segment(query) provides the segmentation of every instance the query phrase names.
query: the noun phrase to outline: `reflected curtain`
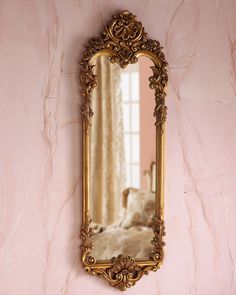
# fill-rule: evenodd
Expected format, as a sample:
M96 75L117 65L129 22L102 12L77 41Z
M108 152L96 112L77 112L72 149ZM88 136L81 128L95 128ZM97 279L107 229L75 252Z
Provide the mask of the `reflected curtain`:
M90 153L91 157L91 161L90 165L91 169L91 189L90 189L92 217L94 222L102 224L110 224L119 220L122 203L122 193L125 187L124 139L123 131L122 102L120 86L121 76L121 70L119 65L115 64L111 64L107 56L99 56L95 62L95 72L98 76L98 85L93 91L92 95L94 115L92 119Z

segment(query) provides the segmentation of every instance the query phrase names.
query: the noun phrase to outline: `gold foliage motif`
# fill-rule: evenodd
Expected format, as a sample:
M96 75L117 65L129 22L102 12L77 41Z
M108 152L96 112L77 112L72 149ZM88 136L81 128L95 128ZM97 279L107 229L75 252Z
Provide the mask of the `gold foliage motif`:
M154 115L156 118L156 126L164 122L166 118L165 95L166 97L165 88L168 80L167 69L167 63L159 42L155 40L148 39L141 22L137 21L135 16L131 13L127 11L124 11L114 17L100 37L90 39L86 46L86 50L80 62L81 67L80 78L82 89L82 95L84 98L84 103L81 108L81 116L88 126L91 125L91 120L93 113L91 103L91 97L92 89L96 87L97 83L97 78L95 74L93 74L93 67L90 63L91 58L96 54L105 51L110 55L110 61L113 63L117 63L123 68L129 64L136 63L140 54L154 56L155 66L152 67L153 75L150 79L150 87L154 89L155 91L156 106L154 111Z
M91 220L87 213L86 221L81 228L81 235L80 235L82 242L81 248L82 252L82 260L84 264L85 269L88 273L92 275L96 275L107 280L110 285L122 291L124 291L128 288L135 285L136 281L138 281L144 274L147 275L150 270L155 271L159 268L162 261L164 257L163 252L163 247L165 244L163 241L163 236L165 235L164 228L164 222L156 216L153 219L153 224L152 226L154 234L154 237L151 243L154 245L154 250L150 254L150 262L144 265L137 262L132 258L128 256L121 255L112 258L110 263L102 262L104 263L99 263L99 268L95 258L90 255L90 251L92 248L92 240L93 230L90 226Z
M86 271L90 274L103 278L112 286L123 291L132 286L145 274L151 271L156 271L160 266L164 257L163 251L165 230L163 219L163 148L163 124L166 119L167 109L165 105L166 88L168 80L167 67L167 63L159 42L154 40L148 39L143 27L133 14L127 11L124 11L112 17L111 21L99 37L90 39L85 47L87 47L80 62L81 68L80 75L80 79L82 90L82 96L84 100L81 110L81 115L84 127L83 132L83 220L80 237L82 242L81 249L82 262ZM155 93L155 107L153 114L156 119L155 123L158 138L157 143L157 163L159 163L158 180L158 188L156 194L156 212L152 222L154 236L152 241L153 249L149 258L143 259L135 259L128 256L120 255L105 261L97 261L91 255L93 231L91 224L92 220L89 216L89 179L88 175L89 165L88 155L89 153L89 130L93 114L91 97L93 88L97 86L98 77L94 73L94 67L92 63L93 58L104 54L109 55L111 63L117 63L123 68L138 61L138 57L142 55L150 58L153 62L152 70L153 74L149 79L150 88L154 89Z
M153 240L150 242L153 244L154 248L153 252L150 255L151 259L156 260L160 260L162 261L164 257L163 252L163 246L165 246L165 243L163 242L163 238L165 235L165 230L164 221L160 219L156 216L155 217L154 215L152 229L153 227L154 236Z

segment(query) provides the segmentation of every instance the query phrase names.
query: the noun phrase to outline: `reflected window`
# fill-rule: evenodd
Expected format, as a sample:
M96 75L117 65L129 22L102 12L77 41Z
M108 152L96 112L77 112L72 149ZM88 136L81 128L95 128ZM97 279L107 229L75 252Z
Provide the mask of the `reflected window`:
M124 128L125 154L126 182L126 186L140 188L140 104L139 81L139 71L138 64L134 64L128 66L121 74L121 86L122 96Z

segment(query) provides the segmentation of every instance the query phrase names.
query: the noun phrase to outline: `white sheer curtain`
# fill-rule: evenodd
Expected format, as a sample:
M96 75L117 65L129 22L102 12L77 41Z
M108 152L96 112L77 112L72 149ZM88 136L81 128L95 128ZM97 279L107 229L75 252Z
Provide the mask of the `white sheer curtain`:
M107 56L101 56L96 58L95 71L98 76L98 85L93 91L93 105L94 115L92 120L90 154L91 156L90 169L91 185L90 190L92 217L94 222L102 224L110 224L119 220L122 204L122 193L125 187L125 170L124 147L123 122L122 113L122 102L120 86L120 82L121 70L119 65L111 64Z

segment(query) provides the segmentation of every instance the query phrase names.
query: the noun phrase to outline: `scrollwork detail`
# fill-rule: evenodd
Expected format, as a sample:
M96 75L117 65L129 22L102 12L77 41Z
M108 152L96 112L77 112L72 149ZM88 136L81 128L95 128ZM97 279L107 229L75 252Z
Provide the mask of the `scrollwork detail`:
M82 251L82 260L84 264L86 267L86 271L89 272L90 270L90 266L94 265L96 263L96 259L90 255L91 250L93 247L92 239L93 233L93 228L90 226L93 219L89 218L89 212L87 212L86 215L85 221L82 225L81 227L80 238L82 242L81 246L80 247Z
M150 88L154 89L155 93L155 108L153 114L156 119L154 124L161 128L166 119L167 109L165 105L166 87L168 81L167 64L159 42L154 40L148 39L141 22L137 20L135 15L127 11L124 11L113 17L113 18L99 38L91 38L88 42L84 53L80 62L81 67L80 71L81 93L84 101L81 107L81 117L85 125L85 130L86 134L92 123L93 112L92 105L92 90L97 86L98 78L94 72L94 67L91 62L92 58L103 51L109 56L111 62L119 64L121 68L125 68L128 64L137 63L139 54L153 57L154 65L152 67L153 74L149 79ZM82 253L82 260L85 270L92 275L96 275L105 279L109 284L118 289L123 291L132 286L145 274L146 276L149 271L156 271L163 260L163 252L165 229L163 220L159 217L155 216L152 223L154 237L151 242L153 246L153 250L149 258L148 263L140 263L138 260L128 256L121 255L114 257L109 261L103 262L99 262L90 254L93 247L92 238L94 233L91 224L92 220L89 216L89 212L84 209L85 219L82 224L80 236L82 241L81 247Z
M156 216L154 216L153 218L153 222L152 229L153 227L154 237L152 241L151 240L152 245L153 243L154 249L150 256L151 259L159 261L162 261L164 257L163 248L165 245L163 238L165 235L165 230L164 221L159 218Z
M158 126L165 122L167 114L167 108L165 105L165 97L166 95L165 90L165 86L167 82L167 77L166 73L163 69L162 67L154 66L152 66L153 74L154 75L149 78L150 84L150 88L151 88L155 90L155 101L156 103L153 115L156 119L155 125Z
M95 267L96 262L95 258L91 256L90 252L93 247L92 242L93 230L90 225L92 221L87 214L85 223L81 226L81 237L82 243L81 247L82 251L82 259L86 272L92 275L96 275L107 280L110 285L122 291L124 291L128 288L135 285L135 284L143 275L147 275L151 271L156 271L163 259L163 247L165 244L163 241L163 236L165 235L165 231L164 222L155 215L152 222L153 233L154 231L154 237L151 242L154 247L153 251L150 255L150 259L155 263L152 265L140 265L133 258L128 256L120 255L111 259L111 266L107 266L106 264L101 264L100 267Z
M81 93L84 99L84 103L81 107L81 116L83 121L86 122L86 128L91 125L91 121L93 114L91 97L92 89L96 87L98 78L93 72L93 66L89 64L91 58L100 51L105 50L110 50L110 62L119 64L123 68L130 64L138 62L137 53L140 51L150 52L155 54L159 58L160 65L156 65L152 67L153 71L153 76L149 79L151 88L155 89L155 94L156 106L154 112L156 119L155 125L157 126L163 123L166 118L167 108L165 105L165 89L168 81L167 64L159 42L155 40L148 39L141 22L137 21L135 15L127 11L124 11L113 17L113 19L99 38L91 38L86 46L86 50L80 63L81 67L80 78L82 89Z

